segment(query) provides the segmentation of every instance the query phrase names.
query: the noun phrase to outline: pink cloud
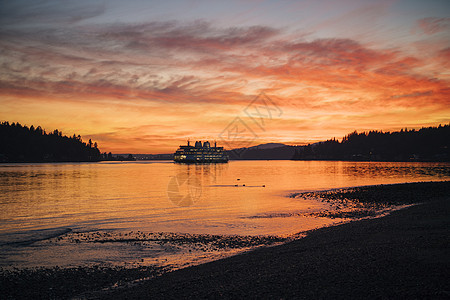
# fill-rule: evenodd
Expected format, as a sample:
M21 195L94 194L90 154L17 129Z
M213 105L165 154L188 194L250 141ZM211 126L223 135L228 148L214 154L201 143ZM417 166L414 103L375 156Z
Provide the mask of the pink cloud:
M421 30L425 33L430 35L438 33L446 30L450 28L450 18L438 18L428 17L430 18L425 18L418 20L418 25Z

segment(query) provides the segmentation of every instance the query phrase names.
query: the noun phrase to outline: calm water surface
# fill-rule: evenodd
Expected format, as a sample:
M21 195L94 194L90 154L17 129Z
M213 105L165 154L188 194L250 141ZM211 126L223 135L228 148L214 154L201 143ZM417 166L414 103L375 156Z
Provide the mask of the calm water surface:
M101 230L121 232L130 231L252 235L270 235L285 236L340 221L323 218L303 217L269 218L251 218L258 215L268 214L312 212L324 209L326 204L312 200L305 200L287 197L293 192L318 190L365 185L442 180L450 180L450 163L332 162L328 161L232 161L227 164L195 165L176 164L171 162L75 163L41 164L0 164L0 246L29 245L28 241L44 240L64 233L69 230L73 232L91 232ZM11 264L11 249L3 248L0 258L4 264Z

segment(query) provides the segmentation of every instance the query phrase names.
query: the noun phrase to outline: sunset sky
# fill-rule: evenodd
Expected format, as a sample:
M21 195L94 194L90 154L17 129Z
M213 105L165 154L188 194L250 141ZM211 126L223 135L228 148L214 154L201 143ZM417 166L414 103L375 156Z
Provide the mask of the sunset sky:
M0 1L0 121L19 122L25 125L40 125L49 131L60 129L66 135L81 134L84 140L91 138L99 144L101 151L117 153L171 153L188 139L216 140L227 148L274 142L300 144L341 137L354 130L395 130L450 123L450 0L356 1L114 1Z

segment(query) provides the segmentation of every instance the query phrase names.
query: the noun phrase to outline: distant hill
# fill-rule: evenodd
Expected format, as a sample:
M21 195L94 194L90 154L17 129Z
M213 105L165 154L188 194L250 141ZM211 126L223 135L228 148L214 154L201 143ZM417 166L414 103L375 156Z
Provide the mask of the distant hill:
M241 148L230 150L224 152L233 160L289 160L293 158L296 152L296 147L292 146L288 146L283 144L273 143L267 143L269 144L264 144L247 148Z
M419 130L404 130L393 132L372 131L359 133L355 131L344 137L341 142L335 139L297 148L293 159L300 160L351 160L374 161L450 161L450 125L423 128Z
M46 131L39 126L35 127L33 126L27 127L17 123L2 122L0 125L0 162L64 162L99 161L101 157L97 144L92 142L90 139L88 143L83 142L80 135L70 137L62 135L62 132L57 129L50 133L46 133Z
M245 148L240 148L226 151L227 155L233 160L338 160L361 161L450 161L450 124L441 126L424 128L417 130L404 130L393 132L372 131L359 133L355 131L347 135L340 141L333 139L304 146L292 146L276 143L271 143Z
M287 146L287 145L280 143L268 143L264 144L262 144L255 146L247 148L249 149L271 149L283 147Z

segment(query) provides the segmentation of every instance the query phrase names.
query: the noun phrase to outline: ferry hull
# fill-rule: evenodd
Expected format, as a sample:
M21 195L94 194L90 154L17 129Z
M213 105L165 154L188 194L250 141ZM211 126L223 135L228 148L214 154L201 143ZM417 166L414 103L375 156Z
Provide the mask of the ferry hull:
M228 161L228 159L206 160L188 159L174 159L175 162L180 163L227 163Z

